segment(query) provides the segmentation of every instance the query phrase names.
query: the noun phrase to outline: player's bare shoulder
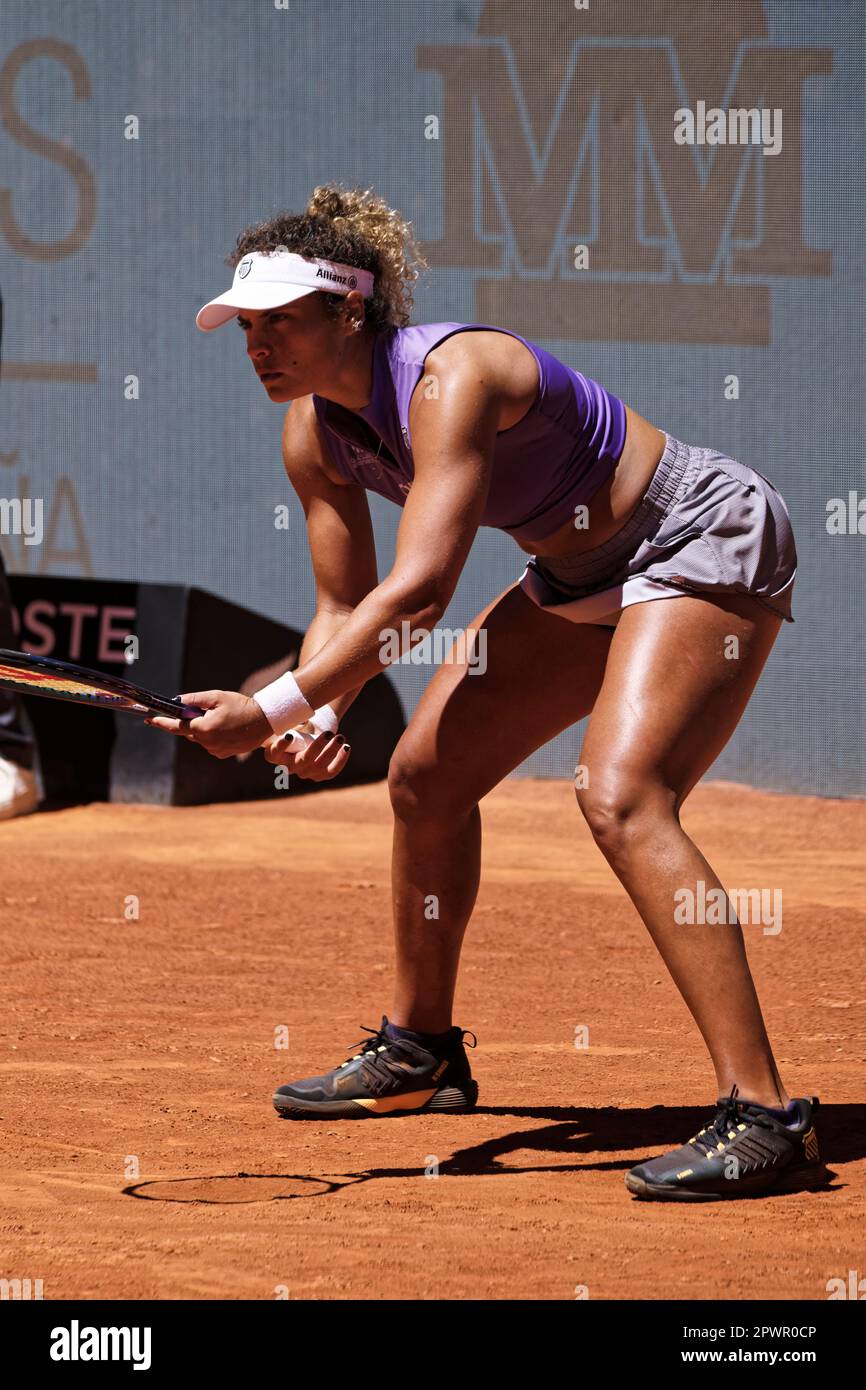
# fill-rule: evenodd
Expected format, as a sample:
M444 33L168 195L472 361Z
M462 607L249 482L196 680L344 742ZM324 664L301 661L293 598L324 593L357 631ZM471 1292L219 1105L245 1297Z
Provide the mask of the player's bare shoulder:
M339 475L329 457L321 433L313 402L312 393L298 398L290 404L285 414L282 431L282 456L285 469L291 481L296 484L317 474L323 476L336 485L346 485L347 481Z
M500 402L499 430L508 428L523 416L535 400L539 385L539 370L534 354L517 338L507 333L478 329L454 334L432 349L425 359L423 373L413 393L410 411L419 399L430 394L430 381L457 381L469 391L476 385L479 393L494 390Z

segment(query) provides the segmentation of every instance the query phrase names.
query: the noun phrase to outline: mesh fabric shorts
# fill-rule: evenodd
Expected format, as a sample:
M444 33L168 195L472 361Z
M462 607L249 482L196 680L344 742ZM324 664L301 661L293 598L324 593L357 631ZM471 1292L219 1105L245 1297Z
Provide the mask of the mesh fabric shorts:
M519 585L536 604L575 622L615 626L623 609L635 603L687 594L749 594L784 619L792 623L791 602L798 558L789 514L781 494L761 473L713 449L687 444L666 434L666 448L645 494L632 517L609 541L584 553L560 558L531 556Z

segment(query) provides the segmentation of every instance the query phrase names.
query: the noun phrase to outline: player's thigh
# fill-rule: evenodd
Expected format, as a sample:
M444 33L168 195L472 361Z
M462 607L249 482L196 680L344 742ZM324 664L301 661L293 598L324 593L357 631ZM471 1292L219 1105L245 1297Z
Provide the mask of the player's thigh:
M580 759L588 771L588 787L582 802L592 805L611 800L628 802L655 786L670 791L676 808L721 752L739 722L777 635L782 620L747 595L723 595L711 598L684 596L634 604L623 612L609 655L604 680L589 723Z
M471 806L536 749L590 712L600 689L613 631L588 625L578 625L543 612L516 586L509 587L475 617L430 681L392 758L390 781L393 796L423 797L426 804L451 802Z

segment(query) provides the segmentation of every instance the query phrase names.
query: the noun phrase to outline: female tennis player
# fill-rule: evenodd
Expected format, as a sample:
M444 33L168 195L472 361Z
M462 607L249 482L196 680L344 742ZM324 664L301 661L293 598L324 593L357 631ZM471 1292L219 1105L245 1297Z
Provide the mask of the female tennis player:
M423 265L408 222L371 191L331 185L316 188L303 215L281 215L242 232L231 258L233 286L199 310L197 325L209 331L235 318L250 362L271 402L288 403L283 433L284 466L304 508L318 600L296 669L250 697L218 690L183 695L209 712L187 726L163 717L150 721L224 758L263 746L268 760L318 782L338 775L351 755L337 722L361 686L384 669L410 633L430 632L445 613L480 525L504 530L528 556L522 576L473 619L469 632L486 631L486 668L481 674L470 647L438 667L392 757L389 781L394 812L393 895L398 961L392 1011L352 1057L325 1074L280 1087L273 1102L284 1117L382 1116L474 1106L478 1091L451 1011L461 945L480 881L480 799L536 749L589 714L577 802L600 848L642 917L709 1049L721 1097L705 1128L682 1147L635 1167L626 1186L641 1198L692 1200L756 1195L825 1182L812 1121L816 1099L788 1099L771 1050L738 925L683 925L675 919L675 894L703 880L707 896L722 885L678 820L684 799L730 740L790 607L797 557L786 504L764 475L714 449L684 443L650 423L604 388L509 329L451 322L408 326L413 283ZM403 508L391 571L379 582L366 491L378 492ZM431 893L439 899L438 921L424 914Z

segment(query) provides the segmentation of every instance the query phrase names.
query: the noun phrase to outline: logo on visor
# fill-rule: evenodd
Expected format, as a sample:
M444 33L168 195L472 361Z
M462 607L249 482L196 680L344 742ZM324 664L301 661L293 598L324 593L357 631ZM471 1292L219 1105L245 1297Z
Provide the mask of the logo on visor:
M249 274L253 264L251 256L241 261L238 266L238 279L244 279Z
M316 272L316 278L324 278L351 289L356 288L358 283L356 275L343 276L326 268L319 267Z

